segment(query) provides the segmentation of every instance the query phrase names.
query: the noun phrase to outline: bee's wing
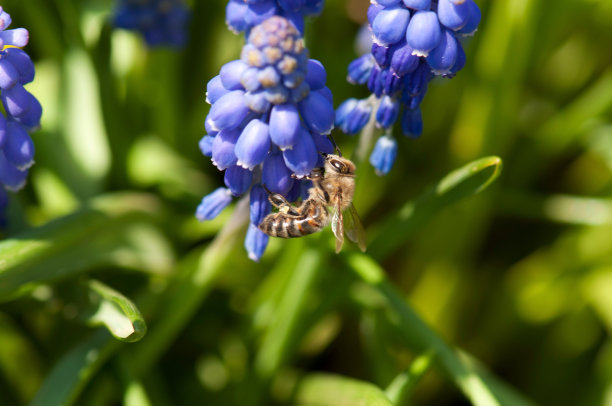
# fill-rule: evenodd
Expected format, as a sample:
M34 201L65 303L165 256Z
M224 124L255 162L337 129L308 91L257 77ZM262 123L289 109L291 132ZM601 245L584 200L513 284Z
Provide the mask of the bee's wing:
M345 211L344 222L344 227L346 231L346 234L349 239L357 244L362 252L366 252L366 242L365 231L355 208L352 203L351 203Z
M339 253L342 247L344 240L344 230L343 217L342 210L340 210L342 199L340 194L338 192L335 205L333 208L333 214L331 224L332 230L336 238L336 253Z

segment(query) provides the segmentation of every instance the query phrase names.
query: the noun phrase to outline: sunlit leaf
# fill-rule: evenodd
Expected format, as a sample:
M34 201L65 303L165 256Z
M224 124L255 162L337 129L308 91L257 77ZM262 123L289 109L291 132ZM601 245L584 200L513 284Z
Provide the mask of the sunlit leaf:
M68 406L73 404L85 385L120 344L118 340L109 340L110 336L106 330L100 330L95 334L67 352L54 366L29 406L55 406L59 405Z
M397 212L388 216L381 226L376 229L367 252L375 258L384 257L410 238L411 234L443 208L464 198L480 192L492 183L501 174L502 162L499 157L486 157L470 163L448 174L427 192L415 200L407 203Z
M430 350L415 358L408 370L407 370L396 376L386 389L385 392L388 398L392 401L395 406L400 406L408 403L408 399L416 385L432 365L434 358L434 352Z
M12 299L29 291L37 285L76 275L103 265L111 265L140 268L151 271L164 272L169 269L173 261L171 250L167 243L150 221L160 209L158 201L150 196L139 194L117 194L98 198L79 211L17 236L0 242L0 301Z
M370 383L339 375L317 373L308 375L299 382L294 400L294 404L302 406L392 406L393 404L381 389Z
M147 328L144 318L134 303L120 293L100 282L95 280L90 280L86 284L90 294L90 300L96 309L88 318L88 323L95 325L104 325L114 337L122 341L132 342L139 341L146 334Z
M532 403L516 393L506 385L501 383L474 361L466 356L461 356L459 352L447 344L435 331L430 328L408 304L401 295L387 280L383 269L372 259L362 254L350 253L345 256L347 262L357 275L366 283L378 292L381 298L385 299L385 307L390 311L389 320L403 336L407 345L417 352L432 351L443 370L464 394L469 399L477 406L496 406L501 405L528 406Z

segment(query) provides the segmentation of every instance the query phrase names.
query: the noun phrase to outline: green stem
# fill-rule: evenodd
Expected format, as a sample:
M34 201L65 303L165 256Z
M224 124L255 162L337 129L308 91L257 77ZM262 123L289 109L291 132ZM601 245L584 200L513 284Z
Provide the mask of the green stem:
M136 379L140 378L163 354L167 348L189 321L212 289L218 277L227 270L225 263L235 254L238 241L243 237L242 233L248 218L248 196L238 203L230 220L209 246L198 257L195 262L188 260L184 262L179 277L175 279L175 284L169 287L162 298L158 302L164 304L151 327L147 336L138 346L123 355L130 359L128 363L133 367L132 373Z
M389 320L404 338L408 346L418 353L429 350L434 353L439 364L442 369L473 404L479 406L496 406L503 405L528 406L532 403L495 378L473 362L467 362L466 357L461 355L451 347L433 330L428 326L406 302L400 293L395 290L387 280L383 269L373 260L369 257L358 253L352 253L344 256L349 266L363 282L374 289L383 297Z
M306 249L302 255L279 303L276 318L272 321L264 338L259 352L255 361L255 369L258 377L265 381L269 380L288 358L299 342L299 335L305 332L305 327L300 323L306 312L307 299L320 271L322 258L321 254L313 249Z
M248 201L244 200L238 204L233 217L207 248L199 255L195 265L190 256L179 264L178 268L184 270L183 278L176 278L176 285L171 285L164 293L162 298L157 297L153 298L148 294L136 301L146 315L152 307L152 302L168 304L161 310L161 314L147 336L136 346L130 347L120 362L130 367L129 377L136 382L154 365L170 343L183 328L212 287L216 278L225 269L222 265L235 251L237 237L247 219L246 214ZM73 404L86 384L113 353L122 348L121 343L111 336L106 330L100 329L92 338L66 355L57 363L39 391L32 405L36 406L47 405L52 406ZM121 211L122 205L111 205L115 211ZM147 206L140 203L140 209Z
M55 365L32 401L28 406L46 406L69 405L73 404L86 384L114 352L122 345L116 340L104 329L100 329L90 338L74 348Z
M490 185L501 173L502 163L501 158L494 156L490 156L473 161L451 172L430 189L415 200L407 203L395 213L390 215L374 232L371 244L368 248L368 253L375 258L384 258L408 240L414 232L444 208L466 197L479 193Z
M387 396L395 406L400 406L406 404L416 385L424 375L431 367L434 360L435 354L432 350L428 350L416 358L411 364L408 370L398 375L389 385L385 391Z

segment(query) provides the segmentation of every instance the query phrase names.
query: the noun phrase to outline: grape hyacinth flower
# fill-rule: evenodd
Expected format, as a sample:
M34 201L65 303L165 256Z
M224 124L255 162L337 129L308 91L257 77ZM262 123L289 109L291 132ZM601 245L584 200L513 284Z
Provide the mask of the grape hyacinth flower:
M17 191L25 185L29 168L34 164L34 144L28 132L39 128L42 111L42 107L36 98L24 88L25 84L30 83L34 78L34 66L27 53L20 48L26 46L29 40L29 32L23 28L7 29L11 22L11 16L0 7L0 96L4 109L4 114L0 112L0 214L7 204L8 198L6 191Z
M244 32L248 35L252 27L256 26L272 16L278 15L284 17L293 23L296 28L303 34L304 28L304 17L311 15L318 15L322 10L324 6L324 0L230 0L227 5L226 10L226 22L229 28L235 33Z
M213 219L232 201L232 197L250 193L250 223L245 241L249 258L256 261L262 256L268 242L268 236L256 227L271 210L266 190L284 195L288 201L295 201L306 189L309 182L302 178L314 168L323 164L320 152L333 153L334 146L327 136L333 128L335 115L330 91L326 86L326 71L320 62L309 58L300 33L291 21L281 16L273 16L253 28L242 51L240 60L231 61L222 67L219 74L207 83L207 101L212 105L205 122L207 133L200 142L200 149L224 175L225 188L220 188L204 197L196 212L196 217L201 221Z
M465 54L459 39L473 34L477 29L481 17L479 8L473 0L372 0L367 13L372 39L371 52L356 59L348 67L348 81L355 84L366 84L373 95L365 100L348 99L338 107L335 124L348 134L356 134L364 128L374 112L376 125L384 131L373 150L370 161L378 174L385 174L390 171L396 156L397 144L391 137L392 128L399 118L401 129L406 136L416 138L422 134L423 124L420 106L430 81L437 76L451 78L465 65Z
M182 0L117 0L113 18L113 25L118 28L137 31L142 34L147 44L152 47L165 45L178 48L183 47L187 41L187 26L190 16L190 12Z

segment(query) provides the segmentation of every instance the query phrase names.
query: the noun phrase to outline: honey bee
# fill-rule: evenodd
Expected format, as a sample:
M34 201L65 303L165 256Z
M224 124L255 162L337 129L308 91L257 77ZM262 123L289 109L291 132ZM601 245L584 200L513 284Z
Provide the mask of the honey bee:
M341 250L344 240L344 233L352 241L358 244L360 250L365 251L365 233L352 202L355 186L355 164L339 155L323 154L325 161L324 167L314 169L306 178L312 181L313 185L308 192L308 198L298 206L291 205L282 195L272 193L268 190L270 203L280 211L267 215L258 227L264 232L272 237L289 238L300 237L320 231L330 223L336 239L336 253ZM331 217L328 207L332 208Z

